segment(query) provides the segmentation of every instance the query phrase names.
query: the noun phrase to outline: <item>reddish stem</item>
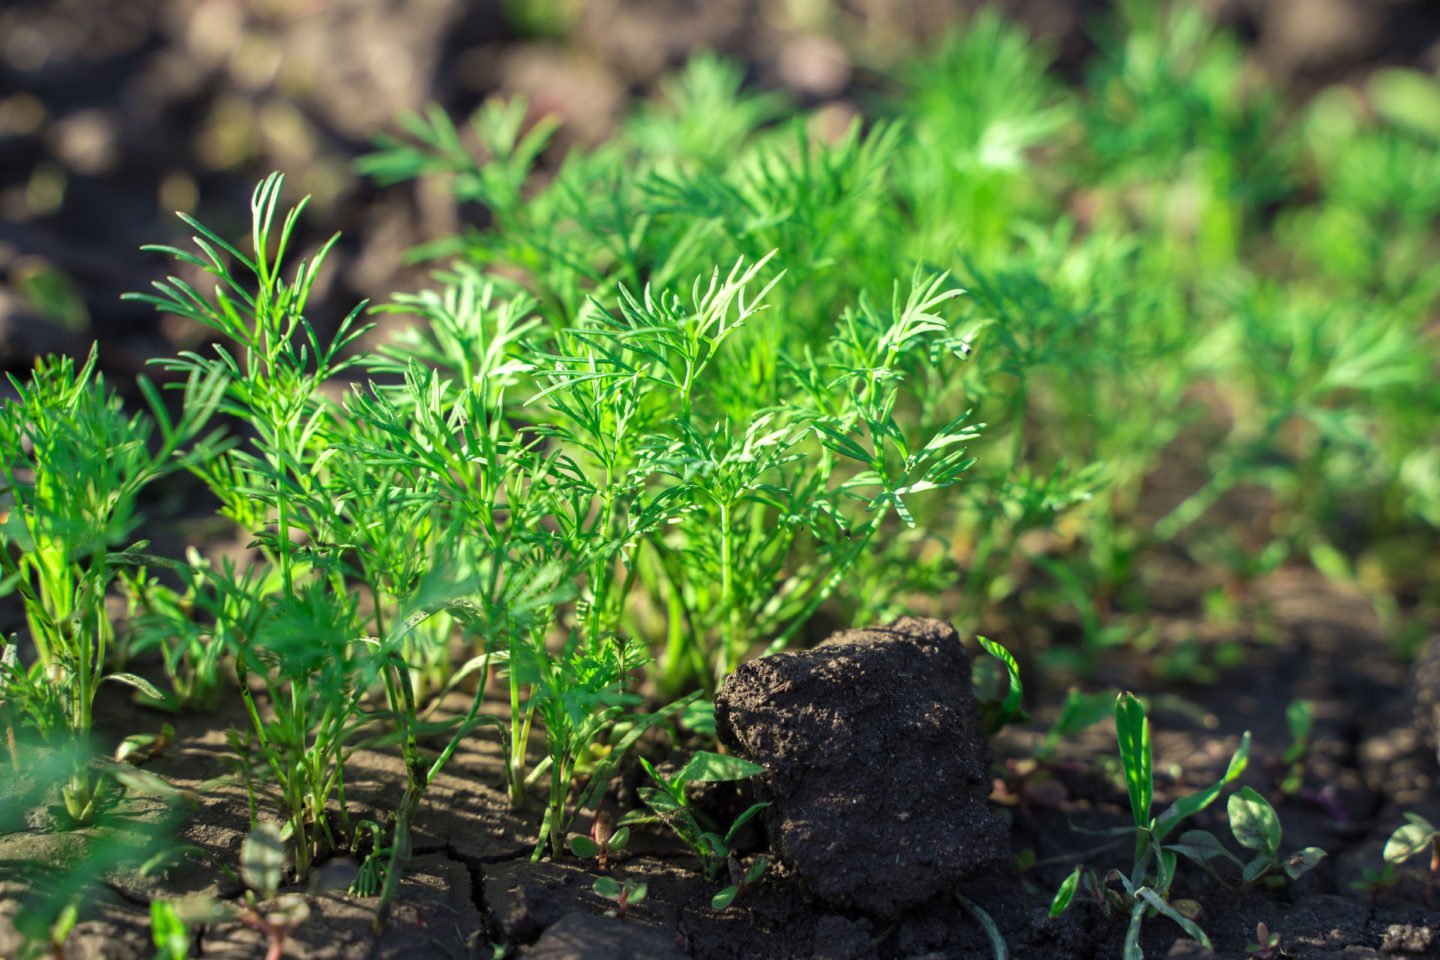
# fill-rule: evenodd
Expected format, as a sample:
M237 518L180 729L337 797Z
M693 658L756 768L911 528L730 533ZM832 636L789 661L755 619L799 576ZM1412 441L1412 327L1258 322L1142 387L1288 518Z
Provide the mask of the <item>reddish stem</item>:
M1440 837L1436 837L1431 840L1432 854L1430 865L1425 884L1425 899L1427 908L1433 908L1433 882L1440 870Z

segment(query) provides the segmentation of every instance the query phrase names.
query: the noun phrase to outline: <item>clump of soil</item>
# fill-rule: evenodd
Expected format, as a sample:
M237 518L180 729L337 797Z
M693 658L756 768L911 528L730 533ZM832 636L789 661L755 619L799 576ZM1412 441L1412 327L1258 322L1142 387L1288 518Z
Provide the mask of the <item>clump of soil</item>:
M1005 825L987 806L989 751L972 693L969 658L954 628L937 620L903 618L884 628L842 631L811 650L779 654L742 665L727 681L715 699L720 741L768 770L758 779L758 794L773 804L764 813L773 848L818 899L831 906L887 918L953 890L959 882L1001 861L1007 853Z
M812 651L782 654L744 667L721 697L722 728L731 745L770 766L763 788L776 802L771 844L784 858L728 910L715 911L697 860L660 829L638 838L610 867L612 877L648 884L649 896L616 921L600 915L612 905L593 892L594 865L571 858L531 863L538 800L517 815L507 808L501 759L492 736L468 739L427 795L391 921L379 938L370 932L375 900L339 893L309 897L311 916L286 943L287 959L490 958L496 945L513 957L688 956L701 960L765 957L887 960L992 956L988 935L950 894L959 892L988 915L1017 960L1085 960L1120 956L1126 921L1083 892L1065 915L1051 921L1046 909L1056 887L1078 862L1099 873L1128 867L1132 845L1095 834L1129 822L1124 785L1100 772L1116 746L1107 724L1064 738L1054 770L1065 791L1013 806L1005 828L983 806L990 767L968 688L969 663L954 631L936 621L903 620L886 627L840 634ZM1380 863L1384 841L1410 811L1440 821L1435 754L1412 724L1404 664L1385 647L1369 603L1312 573L1280 572L1256 589L1276 638L1246 641L1245 661L1211 684L1154 681L1143 658L1119 656L1089 683L1150 691L1159 806L1215 781L1244 729L1255 737L1251 764L1242 781L1272 799L1284 828L1284 852L1316 844L1330 855L1301 881L1272 891L1218 885L1200 870L1181 868L1175 894L1202 904L1201 924L1221 957L1244 958L1258 922L1280 934L1286 957L1435 957L1440 945L1419 859L1398 868L1398 885L1373 897L1350 886ZM19 951L14 923L50 887L85 869L92 872L67 958L151 956L148 899L201 892L233 901L240 886L220 868L236 864L249 819L244 785L214 780L230 770L222 727L245 721L237 714L175 716L176 740L146 767L197 798L175 812L154 800L125 797L101 827L63 832L48 822L39 783L0 774L0 804L41 805L0 841L0 957ZM150 877L88 864L87 849L108 836L152 835L167 824L189 853ZM380 818L395 805L396 758L359 748L346 769L352 819ZM1034 671L1026 690L1036 719L1003 731L992 744L1001 760L1031 757L1061 698L1046 672ZM1310 701L1317 717L1300 790L1278 794L1276 759L1289 744L1284 707L1295 698ZM976 861L999 856L1002 862L949 887L938 879L956 861L946 847L960 830L942 821L968 806ZM194 930L197 956L256 956L261 945L246 927L216 924ZM100 725L110 737L155 727L160 719L127 703L117 686L101 695ZM1142 945L1148 957L1204 955L1172 922L1154 917L1143 925ZM808 780L844 787L814 808L819 825L786 832ZM1157 618L1199 631L1198 595ZM1214 804L1194 824L1228 838L1222 804ZM827 878L862 891L849 907L823 884ZM882 917L881 895L914 905ZM820 873L808 873L815 851L827 857ZM1028 851L1030 868L1002 861Z

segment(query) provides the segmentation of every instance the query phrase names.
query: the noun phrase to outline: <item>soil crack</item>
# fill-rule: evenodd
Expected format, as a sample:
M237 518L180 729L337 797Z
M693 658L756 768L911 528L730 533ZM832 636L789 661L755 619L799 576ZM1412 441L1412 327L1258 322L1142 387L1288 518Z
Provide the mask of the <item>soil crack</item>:
M148 916L151 908L151 899L128 890L110 880L104 880L104 886L120 900L132 906L142 908Z
M486 943L496 943L497 928L493 913L485 894L485 864L504 861L469 856L460 852L453 844L444 844L426 852L443 855L448 859L459 864L466 869L471 883L471 901L481 918L481 927L478 933ZM523 853L505 859L518 859Z

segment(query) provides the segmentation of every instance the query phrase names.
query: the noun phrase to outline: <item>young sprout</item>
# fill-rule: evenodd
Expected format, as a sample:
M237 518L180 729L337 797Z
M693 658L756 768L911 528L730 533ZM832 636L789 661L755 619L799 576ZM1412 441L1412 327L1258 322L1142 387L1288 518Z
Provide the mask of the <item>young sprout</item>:
M1251 960L1272 960L1281 954L1279 934L1269 930L1268 926L1263 920L1257 923L1255 934L1255 940L1246 947Z
M1034 749L1034 758L1039 765L1048 765L1054 761L1060 741L1104 720L1111 714L1114 701L1114 690L1104 690L1093 693L1086 693L1075 686L1067 691L1066 698L1053 725L1044 738Z
M977 698L981 704L982 720L987 734L992 735L1008 724L1024 722L1028 717L1021 704L1023 690L1018 664L1012 653L1004 646L983 636L977 636L977 643L1004 668L1003 693L986 691L983 697L977 690ZM982 684L986 672L977 669L977 688Z
M356 896L368 898L379 895L383 891L389 872L389 863L394 849L385 843L384 831L379 823L369 819L360 821L357 825L357 831L369 831L371 835L371 850L359 866L355 878L350 887L350 892Z
M597 895L613 902L615 906L605 911L606 916L614 918L624 918L628 909L644 901L648 893L648 884L627 879L622 883L609 876L602 876L595 880L592 888Z
M1350 882L1350 888L1362 892L1368 893L1372 909L1382 894L1398 885L1399 877L1392 863L1385 861L1379 869L1365 868L1362 872L1362 879Z
M188 960L194 942L188 926L174 902L158 899L151 902L152 937L157 951L155 960Z
M764 771L763 767L741 758L700 750L672 779L662 775L643 757L640 761L656 786L640 788L640 797L650 811L633 811L622 818L622 825L660 822L668 826L699 857L706 880L715 880L734 855L734 838L742 827L771 804L767 802L754 803L742 812L722 834L706 815L692 806L686 790L688 783L741 781Z
M571 851L580 858L596 860L598 869L605 872L609 867L609 858L613 854L624 850L630 837L630 827L624 826L612 832L612 818L608 812L600 811L594 817L589 836L581 835L572 835L569 843Z
M1119 835L1135 834L1135 854L1130 874L1111 869L1102 880L1093 870L1083 873L1088 886L1106 909L1130 914L1124 942L1125 957L1139 957L1141 927L1145 919L1159 914L1173 921L1195 940L1208 947L1210 939L1194 920L1197 913L1194 902L1169 899L1180 855L1204 864L1223 850L1218 841L1199 850L1190 836L1204 832L1194 830L1175 841L1169 838L1182 822L1208 807L1243 773L1249 760L1250 734L1244 734L1222 777L1206 789L1181 797L1157 817L1153 812L1154 786L1149 722L1142 700L1129 693L1120 693L1115 704L1116 735L1134 825L1115 832ZM1082 875L1078 869L1062 885L1051 904L1051 916L1062 914L1072 900ZM1119 883L1118 892L1109 884Z
M158 944L163 932L168 943L177 945L186 928L226 922L236 922L260 932L266 939L265 960L282 960L289 935L311 915L306 894L295 892L279 893L288 852L281 828L270 822L262 822L253 829L241 847L240 876L246 887L242 903L237 904L202 895L174 901L168 909L162 908L163 917L155 920L155 936ZM311 895L346 889L355 878L355 867L350 861L336 860L328 863L311 877L308 889Z
M1387 868L1406 861L1429 851L1430 857L1425 880L1425 895L1427 907L1433 904L1433 888L1436 877L1440 875L1440 831L1426 818L1417 814L1406 812L1405 817L1408 822L1400 827L1388 838L1383 851L1383 858Z
M1078 864L1061 884L1053 898L1048 911L1048 916L1053 919L1062 915L1068 908L1073 899L1080 882L1083 868Z
M727 858L727 869L731 883L716 893L711 900L712 909L719 911L725 910L737 899L742 896L763 876L769 865L769 859L762 855L755 857L747 869L732 851Z
M985 933L990 943L992 956L996 960L1008 960L1009 954L1009 949L998 926L988 912L979 905L956 891L954 895L956 900L965 912L975 920Z
M1269 802L1248 785L1230 797L1227 806L1230 827L1237 842L1243 847L1254 852L1254 857L1242 867L1242 881L1247 885L1255 884L1263 878L1275 885L1283 882L1277 871L1294 880L1311 870L1327 855L1317 847L1307 847L1282 860L1278 854L1282 833L1278 817Z
M65 946L79 918L80 905L78 899L72 899L64 904L48 927L40 931L35 931L33 921L28 924L23 921L30 919L22 913L16 924L21 933L27 935L33 946L43 940L47 941L48 951L53 957L62 958L66 955Z
M1295 796L1304 785L1305 762L1310 748L1314 724L1314 707L1309 701L1296 699L1286 707L1286 719L1292 741L1278 760L1277 766L1283 771L1280 778L1279 789L1286 796Z
M123 739L114 752L114 761L132 764L138 766L161 756L175 737L174 726L166 721L158 734L133 734Z

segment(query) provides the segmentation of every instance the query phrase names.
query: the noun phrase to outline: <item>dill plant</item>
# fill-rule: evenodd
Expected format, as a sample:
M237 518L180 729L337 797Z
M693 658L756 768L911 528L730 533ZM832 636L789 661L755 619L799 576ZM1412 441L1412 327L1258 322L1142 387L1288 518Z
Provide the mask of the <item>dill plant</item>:
M303 879L315 857L345 844L349 826L344 794L343 755L361 700L379 671L364 653L358 600L349 590L342 561L344 508L328 495L326 463L334 454L336 409L320 386L351 363L340 352L366 329L352 310L332 342L322 345L305 313L310 289L335 237L285 279L281 266L304 202L275 220L283 179L273 175L258 186L252 200L252 253L247 255L192 218L197 254L166 247L151 247L217 280L209 297L178 277L156 283L156 292L131 296L210 328L235 346L216 343L210 356L189 352L161 363L162 367L224 383L221 412L243 423L253 434L193 468L219 500L221 512L250 534L261 561L241 569L230 566L208 572L210 581L225 602L215 605L216 631L231 653L251 729L237 744L258 751L258 764L275 779L289 839L296 845L296 872ZM269 694L263 708L253 697L250 678L259 679ZM331 799L338 799L339 835L330 823Z
M527 293L497 290L463 267L450 291L401 302L436 321L400 371L399 356L343 359L341 351L365 329L352 311L331 343L321 344L305 314L308 291L329 244L283 279L280 265L302 204L277 220L279 176L256 188L251 255L243 253L195 221L201 255L164 251L220 281L210 298L173 277L140 299L206 324L236 345L161 362L193 378L220 384L218 408L247 427L250 435L190 466L214 491L225 514L253 536L254 563L194 568L212 592L201 605L233 660L251 724L234 742L277 791L301 877L316 859L353 842L344 782L345 755L368 724L393 725L406 756L409 787L396 819L392 861L408 852L408 825L426 785L462 736L478 724L481 690L436 764L422 761L415 746L420 702L444 674L454 627L474 639L477 671L504 670L511 693L506 766L512 803L523 804L525 784L549 774L542 843L558 856L573 816L572 780L589 764L590 749L623 719L626 732L608 750L613 764L645 727L685 706L685 698L654 714L638 714L634 672L651 658L632 603L640 582L671 604L666 687L717 683L763 635L786 639L842 581L891 511L910 524L906 498L955 484L969 464L961 445L976 435L960 415L929 436L904 430L893 416L903 364L925 338L948 329L937 309L957 294L940 275L897 286L887 311L861 298L825 356L790 365L788 380L805 402L766 407L739 387L770 387L732 340L755 331L780 274L760 282L770 257L701 275L688 296L619 287L613 315L593 300L574 324L547 338ZM323 388L348 366L363 362L377 375L401 373L400 382L357 387L340 401ZM831 558L785 571L799 529L827 530ZM548 749L540 765L525 769L531 726L538 717ZM839 506L856 499L872 517L852 534ZM523 386L533 394L525 404L510 407L508 395ZM778 597L762 589L785 574ZM860 468L835 474L840 458Z
M248 250L187 217L198 252L155 247L214 285L209 291L172 277L138 299L208 327L219 343L160 362L182 380L184 415L172 423L152 386L141 384L151 416L127 416L88 365L46 360L0 416L1 587L21 594L37 656L23 665L9 642L0 661L5 717L83 743L96 686L108 676L162 694L116 668L104 592L118 577L136 618L126 649L161 648L176 705L213 705L221 666L233 665L249 728L234 735L245 782L272 796L301 876L337 849L364 856L365 888L391 903L426 789L466 738L484 729L501 739L506 796L518 811L542 793L536 854L558 856L580 810L597 806L608 777L647 729L694 712L743 658L793 643L822 608L855 622L889 617L929 593L967 630L1007 602L1079 615L1082 666L1127 639L1143 553L1190 532L1235 485L1260 481L1279 494L1278 535L1334 570L1349 566L1338 520L1355 504L1397 537L1434 535L1434 393L1426 376L1423 325L1438 287L1431 257L1435 129L1403 105L1403 83L1375 91L1381 122L1332 91L1270 150L1276 104L1245 81L1235 44L1197 11L1123 3L1082 95L1054 83L1044 51L988 13L903 70L881 115L826 140L778 95L746 91L738 66L700 55L601 147L548 155L555 126L518 99L486 103L465 134L439 109L405 119L360 166L382 184L443 175L460 203L483 204L489 225L431 241L412 256L438 262L432 289L396 296L370 317L415 322L363 355L363 304L322 340L307 301L335 239L296 263L289 248L305 201L282 214L278 174L256 188ZM1129 913L1134 951L1143 919L1162 914L1193 929L1168 899L1178 855L1209 863L1211 846L1173 829L1217 798L1244 765L1244 746L1220 783L1153 817L1145 710L1127 694L1116 711L1138 845L1132 872L1091 890ZM247 558L165 560L127 542L144 485L176 468L195 473L250 542ZM1157 520L1141 513L1140 491L1204 412L1195 396L1211 389L1237 411L1205 481ZM349 822L345 761L359 745L399 748L406 788L386 825ZM1262 280L1251 265L1278 202L1283 275ZM82 752L63 791L73 817L92 816L95 787ZM1275 867L1277 829L1238 837ZM995 722L1018 718L1018 665L1005 654L1012 687ZM469 704L441 723L435 707L470 682ZM1295 182L1314 174L1317 200L1296 203ZM508 710L486 713L483 698L498 685ZM1238 819L1272 819L1246 795ZM1093 720L1094 704L1075 699L1076 724ZM231 435L200 435L218 414Z
M879 250L895 226L880 185L901 144L898 126L854 127L835 145L816 144L799 121L760 128L774 101L757 104L706 58L675 83L676 101L636 119L638 133L595 152L569 155L552 182L511 207L507 195L485 201L509 232L550 247L521 251L513 234L471 231L450 249L467 268L517 267L529 277L545 322L536 331L559 341L543 348L557 367L531 371L565 441L603 472L602 501L620 505L614 486L630 470L684 513L668 518L661 500L635 514L643 522L621 581L643 590L647 608L665 611L666 637L658 664L662 688L678 692L698 679L710 687L760 641L783 645L837 588L882 569L874 601L894 597L913 537L876 538L887 513L911 529L907 494L956 484L964 456L945 459L976 436L962 397L930 405L923 423L910 423L910 405L925 395L906 384L960 367L971 349L964 331L938 310L958 289L931 270L896 285L893 249ZM457 137L447 118L434 114L406 125L418 142L387 141L362 167L389 182L443 168L461 183L478 183L488 163L443 149ZM686 106L701 90L722 123L747 132L739 162L717 167L684 125L694 121ZM780 300L784 317L762 314L718 322L707 313L706 296L735 297L733 287L779 265L748 304ZM516 131L492 121L524 106L490 104L473 121L486 157L516 157ZM589 615L605 610L613 574L598 566L587 582ZM686 275L714 278L692 290L689 304L661 290ZM705 260L728 247L737 265L727 278ZM587 391L586 405L612 404L598 420L571 397ZM865 511L859 523L846 515L852 502ZM852 268L872 282L850 284ZM599 308L618 301L619 316ZM454 290L453 267L441 279Z
M91 770L89 737L97 688L106 679L126 684L157 700L163 696L144 678L111 669L116 633L104 600L117 568L112 550L133 534L140 521L135 507L142 490L157 478L184 465L203 462L218 449L215 436L195 441L220 399L220 379L199 373L185 381L186 413L173 422L150 383L140 383L153 415L128 414L97 372L94 348L79 368L70 358L40 359L27 383L10 378L16 397L0 405L0 479L11 503L0 526L0 589L20 595L35 652L34 663L24 666L13 656L6 670L7 699L17 699L37 730L49 739L62 735L74 761L62 793L67 814L78 823L88 823L96 815L96 781ZM151 439L159 427L159 441L152 450Z
M547 557L528 567L521 556L534 542L514 544L494 522L497 510L510 519L525 504L525 491L545 492L545 460L488 429L490 387L473 381L462 388L416 369L397 386L359 389L339 400L324 388L360 358L341 354L366 328L353 310L329 344L321 344L305 312L309 288L330 246L296 265L290 281L280 274L287 243L304 202L276 219L282 180L277 174L256 188L252 253L246 255L194 221L201 257L168 248L164 252L219 279L213 298L172 277L140 300L209 325L241 349L216 344L213 357L190 352L164 364L221 379L225 386L221 409L251 431L246 440L194 469L217 495L223 513L251 534L257 554L249 564L195 568L211 590L201 605L232 656L251 729L233 740L263 782L274 783L301 878L317 858L355 843L345 795L345 757L362 736L373 737L376 726L394 731L406 760L407 789L395 818L385 902L394 895L395 864L409 852L409 826L429 782L477 724L482 685L439 757L425 760L415 737L424 696L444 690L451 635L457 629L485 636L482 665L511 654L509 641L520 634L542 646L549 615L533 611L553 604L538 568L553 569ZM262 702L252 694L252 677L267 693ZM463 546L472 533L484 547Z

